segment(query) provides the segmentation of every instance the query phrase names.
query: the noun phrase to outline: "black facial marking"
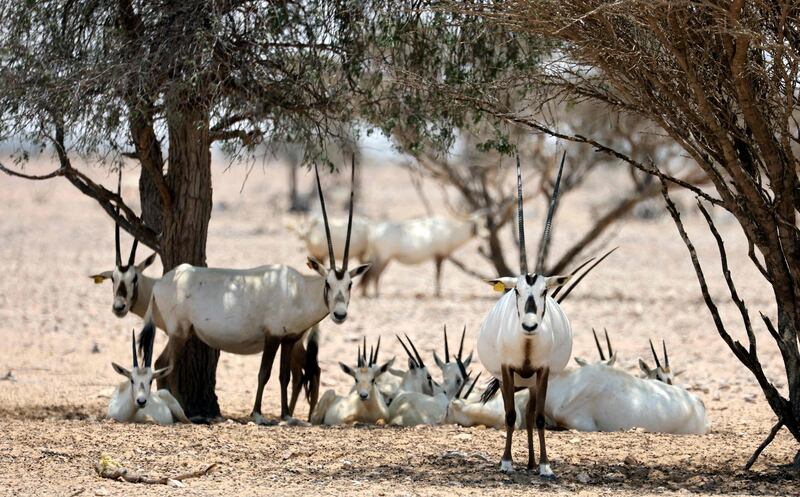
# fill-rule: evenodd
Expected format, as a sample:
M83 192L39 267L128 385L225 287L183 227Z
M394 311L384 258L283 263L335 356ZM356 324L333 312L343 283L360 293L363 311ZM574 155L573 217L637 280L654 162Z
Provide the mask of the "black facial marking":
M119 285L116 295L122 298L126 298L128 294L127 285L123 283Z
M534 285L538 278L538 274L527 274L525 275L526 283L531 286Z
M526 301L525 308L525 313L537 313L537 308L535 300L533 296L529 296Z

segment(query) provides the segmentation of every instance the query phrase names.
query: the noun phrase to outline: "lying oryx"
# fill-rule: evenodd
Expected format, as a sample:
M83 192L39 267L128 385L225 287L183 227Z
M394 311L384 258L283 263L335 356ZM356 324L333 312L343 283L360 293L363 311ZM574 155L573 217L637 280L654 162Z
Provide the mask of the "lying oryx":
M299 228L289 225L288 229L295 232L301 240L305 243L308 255L322 262L326 262L329 257L324 223L319 217L313 216L304 226ZM350 256L362 261L367 260L368 246L368 237L369 221L359 216L354 216L352 222L352 231L350 241ZM346 239L348 226L346 219L331 218L328 224L333 245L334 255L341 259L344 254L344 247Z
M352 368L343 363L339 363L342 370L353 378L355 383L353 389L348 395L342 396L337 395L332 389L325 392L318 403L310 419L312 424L337 425L359 422L366 423L375 423L388 418L388 408L382 395L376 385L376 381L381 375L385 374L393 362L394 357L382 365L377 367L378 350L371 351L368 358L359 345L356 369Z
M479 234L483 212L477 212L463 220L434 217L417 219L400 222L379 222L369 230L369 259L372 263L372 268L362 283L363 291L366 295L368 283L372 282L374 286L375 296L379 296L379 283L381 275L389 263L394 260L405 265L416 265L430 260L434 260L436 271L435 296L441 296L441 271L443 261L458 249Z
M651 369L643 359L639 358L638 363L641 371L647 379L653 379L672 385L675 378L683 373L683 371L672 373L670 366L666 345L664 340L662 340L662 345L664 356L664 364L663 368L651 340L649 340L650 349L654 358L656 367Z
M315 167L317 186L328 242L330 267L326 267L316 259L308 258L308 265L318 275L305 275L287 265L271 265L242 270L198 267L182 264L165 274L153 287L149 314L156 323L163 323L170 340L169 346L181 347L192 331L209 347L236 354L251 354L263 352L252 416L258 424L267 424L261 413L263 389L269 379L274 358L280 347L281 418L288 416L289 406L287 389L290 379L290 363L292 348L305 332L330 314L333 321L339 325L346 320L352 282L370 267L367 263L348 271L349 253L349 235L346 240L341 270L336 268L319 174ZM350 218L353 212L353 192L351 187Z
M387 405L391 405L395 397L404 392L417 392L428 395L433 395L434 391L434 382L421 356L410 338L406 334L406 339L414 353L413 355L409 349L400 337L395 335L398 341L400 342L408 357L408 371L403 371L391 368L386 374L379 377L377 381L378 387L385 400Z
M465 358L463 358L463 349L466 330L466 324L463 330L458 351L455 357L455 361L451 362L450 358L448 338L447 339L446 324L443 331L444 341L445 361L441 360L435 350L433 353L435 362L442 372L442 388L449 399L456 398L456 392L461 391L467 380L467 369L470 365L472 360L472 352Z
M151 365L153 344L144 344L144 367L140 368L138 364L135 335L132 331L133 368L129 370L117 364L112 362L114 370L128 379L117 386L110 400L107 413L109 418L122 422L144 422L150 419L160 424L172 424L174 419L186 423L190 422L185 415L179 403L166 389L158 390L151 396L151 384L153 380L167 375L172 367L152 371Z
M543 255L540 251L534 273L528 273L525 244L522 197L522 181L518 156L517 159L518 213L520 262L520 274L515 277L505 277L491 280L497 290L508 290L493 307L482 324L477 343L479 358L486 369L500 380L506 414L506 442L500 468L504 472L513 471L511 447L516 420L516 411L514 401L515 385L529 387L530 400L526 412L526 423L528 434L528 469L536 465L533 447L533 430L534 420L539 436L540 454L539 475L546 478L554 477L548 461L545 443L545 423L544 408L547 400L548 380L551 373L559 373L566 367L572 351L572 331L570 323L560 305L547 293L562 286L569 280L569 276L544 276L543 271ZM564 161L563 157L554 188L540 247L544 249L549 238L552 220L557 202Z

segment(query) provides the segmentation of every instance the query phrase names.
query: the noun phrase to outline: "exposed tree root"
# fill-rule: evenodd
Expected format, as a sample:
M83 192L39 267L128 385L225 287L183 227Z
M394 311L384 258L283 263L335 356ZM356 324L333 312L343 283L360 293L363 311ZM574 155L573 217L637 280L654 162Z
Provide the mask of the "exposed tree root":
M103 478L137 484L159 484L168 485L172 481L182 482L183 480L201 477L205 475L218 464L216 462L203 469L191 472L181 474L171 477L166 476L160 477L154 477L147 475L143 475L119 465L119 463L108 456L103 455L95 465L95 469L98 475Z

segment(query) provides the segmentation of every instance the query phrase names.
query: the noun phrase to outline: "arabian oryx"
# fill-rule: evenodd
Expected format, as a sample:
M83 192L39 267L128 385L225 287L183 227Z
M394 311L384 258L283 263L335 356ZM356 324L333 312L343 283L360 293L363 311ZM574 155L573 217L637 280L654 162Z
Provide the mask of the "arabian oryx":
M368 358L365 349L358 348L357 361L355 369L343 363L339 363L342 370L354 379L354 387L347 396L338 396L333 389L329 390L322 396L311 418L311 423L317 425L335 425L348 424L356 422L373 423L388 419L388 408L383 397L376 384L378 378L387 372L393 362L394 358L379 366L377 364L379 346L371 350Z
M441 295L441 272L443 262L455 251L480 234L483 212L479 211L472 214L466 219L453 219L434 217L416 219L400 222L381 222L371 228L369 234L369 258L373 266L361 284L365 296L370 282L374 285L375 297L379 296L379 280L387 265L394 260L405 265L416 265L430 260L434 261L436 270L435 293L437 297Z
M649 340L649 343L652 354L655 361L655 368L651 369L643 359L639 358L638 362L640 369L644 375L645 378L657 380L672 385L675 378L683 373L683 371L672 373L669 362L669 358L665 341L662 339L662 345L664 357L664 363L663 368L660 362L658 356L651 340Z
M324 223L318 216L314 216L303 226L298 228L287 224L288 229L295 232L300 239L305 243L308 255L322 262L327 262L329 258L327 246L327 241ZM355 258L362 262L367 260L368 246L368 237L369 221L359 216L354 216L352 222L352 231L350 241L350 256ZM328 223L335 256L340 259L343 257L348 225L345 219L331 218Z
M456 398L456 393L461 391L467 380L467 369L470 365L472 360L472 352L465 358L463 358L463 351L466 328L466 324L462 332L459 348L454 361L450 360L449 346L446 329L446 324L443 330L445 359L443 362L434 349L434 359L442 374L442 388L449 399Z
M479 333L477 346L479 358L486 369L500 380L506 415L506 442L500 471L513 472L511 447L516 418L514 400L515 386L525 386L529 388L530 400L527 407L526 418L528 437L528 469L536 465L533 445L533 430L534 420L539 436L540 453L539 472L541 477L554 478L548 461L545 443L545 420L544 411L550 374L562 371L568 363L572 348L572 329L569 321L559 304L547 293L567 283L569 276L547 276L543 274L543 254L540 250L535 272L528 273L525 245L522 196L522 181L519 160L517 156L518 215L521 274L516 277L506 277L490 280L497 290L508 290L494 306L484 320ZM545 248L550 235L552 219L556 207L564 161L562 157L550 204L540 247Z
M151 367L153 343L144 344L144 367L140 368L138 364L135 335L132 331L133 368L129 370L117 364L112 362L113 369L127 379L117 386L111 398L108 408L108 417L120 422L144 422L149 418L162 425L172 424L174 419L186 423L190 422L185 415L180 405L167 389L160 389L151 396L151 384L153 380L167 375L170 371L171 367L161 369L153 371Z
M655 376L651 379L638 378L611 366L615 357L608 344L610 360L603 357L601 349L601 360L593 364L584 364L579 368L551 375L545 411L549 419L559 426L582 431L619 431L638 428L651 432L677 434L706 434L711 428L703 402L694 395Z
M328 239L330 263L328 268L314 258L308 258L308 266L319 274L307 276L287 265L271 265L242 270L206 268L182 264L165 274L154 286L149 312L157 322L163 322L171 343L177 342L177 350L193 331L209 347L236 354L252 354L263 352L252 416L258 424L267 424L261 413L262 392L269 378L274 359L280 347L281 418L288 417L289 408L287 391L290 378L290 361L293 346L309 329L330 314L334 323L341 324L346 320L353 280L362 275L370 267L366 263L348 271L349 243L346 239L342 268L336 268L319 174L315 165L317 187ZM351 186L350 218L353 212L353 191Z
M137 265L134 266L138 240L134 239L126 266L122 264L120 238L120 229L119 224L115 222L115 248L116 254L114 270L101 272L90 276L97 285L111 278L113 293L112 312L119 318L125 317L129 311L141 317L145 317L153 286L158 279L149 277L143 274L144 270L155 262L156 252ZM120 185L121 181L121 171L120 171L117 194L121 195Z
M384 398L387 405L391 405L394 398L404 392L416 392L428 395L433 395L434 391L434 384L433 379L417 349L408 335L405 335L406 339L414 354L412 354L408 347L399 336L395 335L405 351L408 357L408 370L406 371L390 368L387 374L380 376L377 381L378 387Z

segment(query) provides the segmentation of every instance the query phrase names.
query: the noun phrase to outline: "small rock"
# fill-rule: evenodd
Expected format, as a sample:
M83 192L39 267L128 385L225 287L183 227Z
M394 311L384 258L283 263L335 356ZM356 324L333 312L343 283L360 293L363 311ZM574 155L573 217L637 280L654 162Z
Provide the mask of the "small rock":
M0 381L6 381L15 382L17 381L16 377L13 372L14 371L9 370L6 374L6 375L1 378L0 377Z
M97 496L105 496L109 495L109 494L108 490L103 487L101 487L94 490L94 494Z
M588 484L591 480L591 479L588 473L584 472L579 472L576 478L579 482L583 484Z
M625 476L621 473L615 472L610 473L606 474L604 478L609 481L616 482L620 482L625 480Z
M625 457L624 462L626 465L633 466L637 466L641 464L634 456L630 455L629 455Z
M283 453L282 458L283 460L287 460L293 457L297 456L297 453L291 450L288 450Z
M473 436L467 433L461 433L459 434L454 436L453 438L457 440L471 440Z
M572 437L568 442L572 444L580 443L579 442L579 438L575 437Z
M186 486L185 484L178 480L170 479L167 480L167 485L174 488L182 488Z
M93 354L97 354L101 352L100 349L99 345L95 342L92 347L91 352Z

